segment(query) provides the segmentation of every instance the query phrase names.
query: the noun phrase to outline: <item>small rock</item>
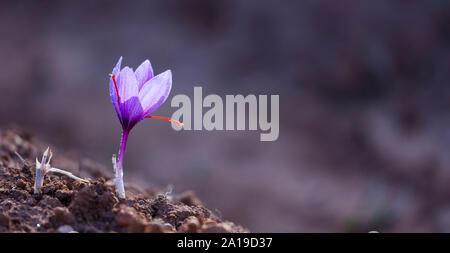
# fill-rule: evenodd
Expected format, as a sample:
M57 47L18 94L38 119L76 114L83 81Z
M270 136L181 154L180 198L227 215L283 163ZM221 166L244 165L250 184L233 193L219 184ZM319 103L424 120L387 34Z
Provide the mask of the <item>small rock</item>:
M155 219L151 222L146 225L145 232L148 233L163 233L172 232L173 230L173 226L168 223L163 222L161 219L157 218L158 219Z
M62 225L64 226L60 226L57 230L57 232L62 233L77 233L77 231L76 231L69 225Z
M205 222L201 228L201 232L206 233L229 233L233 231L232 227L229 224L225 223L218 223L215 221L212 220Z
M128 226L128 232L131 233L142 233L146 232L147 224L143 221L139 219L134 221Z
M121 204L120 207L120 211L116 214L115 219L115 221L119 226L124 227L128 226L135 222L138 219L136 211L134 208Z
M181 228L180 228L182 232L191 233L196 233L200 225L199 219L194 216L191 216L187 218L186 219L181 226Z
M64 224L72 224L75 222L75 218L74 217L67 208L63 207L57 207L54 209L55 219L59 222L60 222Z

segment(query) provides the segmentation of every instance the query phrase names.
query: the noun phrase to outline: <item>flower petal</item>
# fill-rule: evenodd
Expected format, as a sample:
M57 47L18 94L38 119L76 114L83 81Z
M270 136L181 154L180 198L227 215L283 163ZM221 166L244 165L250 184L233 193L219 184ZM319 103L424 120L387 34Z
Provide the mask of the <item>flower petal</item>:
M121 64L123 57L121 56L118 61L116 65L113 69L112 74L116 75L116 77L119 73L121 68Z
M124 102L120 104L120 109L122 116L122 125L123 129L126 129L131 130L134 126L137 123L143 119L144 119L144 115L142 107L138 98L138 97L134 96Z
M119 108L117 101L117 95L116 91L112 77L110 77L109 83L110 97L117 115L118 115L120 122L121 120L121 116ZM113 69L112 72L116 77L117 78L120 72L121 63L122 61L122 57L120 57L116 65Z
M146 60L136 69L135 74L138 82L139 90L142 88L145 83L153 77L153 70L151 64L149 60Z
M118 87L120 99L120 102L123 103L132 97L137 96L138 96L138 83L135 75L132 69L128 67L124 67L120 72L119 76L116 79Z
M167 98L170 92L172 84L172 75L171 70L168 70L154 77L148 81L144 84L142 89L139 93L139 99L143 109L145 116L147 116L157 109Z
M135 75L133 70L129 67L125 67L121 70L117 79L116 79L118 87L120 100L119 109L121 116L121 121L123 129L131 129L137 122L143 118L143 110L138 98L138 83Z

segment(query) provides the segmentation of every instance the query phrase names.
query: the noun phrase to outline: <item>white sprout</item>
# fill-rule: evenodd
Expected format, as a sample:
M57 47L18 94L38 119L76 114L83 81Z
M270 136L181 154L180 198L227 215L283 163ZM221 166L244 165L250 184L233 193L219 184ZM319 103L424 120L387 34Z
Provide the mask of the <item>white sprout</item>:
M167 191L164 194L164 195L168 200L170 203L173 199L173 192L174 186L171 184L170 183L167 187Z
M119 197L125 199L126 197L123 182L122 178L123 176L123 172L121 169L120 171L118 166L119 166L116 154L113 154L112 157L112 162L114 173L116 176L118 172L119 172L121 176L119 177L115 177L115 181L116 191L119 196Z
M43 155L41 162L40 163L36 157L36 173L34 189L34 193L37 194L39 193L40 189L43 185L44 177L48 172L59 173L67 176L75 180L90 184L89 183L89 181L78 177L67 171L56 168L51 167L50 162L52 157L52 153L50 149L48 148L47 148ZM18 155L19 157L20 159L20 155Z
M26 162L24 158L16 151L14 153L16 154L23 164L27 163Z

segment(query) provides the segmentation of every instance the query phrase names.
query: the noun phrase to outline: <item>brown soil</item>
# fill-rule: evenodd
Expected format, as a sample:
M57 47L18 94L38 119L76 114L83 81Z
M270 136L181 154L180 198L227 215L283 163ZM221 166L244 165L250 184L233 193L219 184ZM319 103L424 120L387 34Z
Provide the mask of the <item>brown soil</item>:
M69 171L76 175L92 179L90 184L79 182L65 176L57 174L47 174L40 194L33 194L35 167L35 158L40 157L46 146L41 144L25 131L15 128L0 131L0 232L155 232L248 232L244 228L227 221L223 221L202 205L192 192L186 192L179 194L159 194L153 190L143 190L135 186L126 186L127 198L123 200L119 199L115 193L111 178L111 173L104 167L86 159L78 161L65 157L53 148L54 157L51 164L55 167ZM26 161L25 165L14 152L18 152Z

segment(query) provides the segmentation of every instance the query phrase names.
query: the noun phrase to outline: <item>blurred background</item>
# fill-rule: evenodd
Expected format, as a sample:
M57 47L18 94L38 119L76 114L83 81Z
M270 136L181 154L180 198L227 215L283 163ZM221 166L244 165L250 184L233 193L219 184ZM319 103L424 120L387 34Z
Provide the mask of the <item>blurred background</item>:
M208 207L224 218L241 224L254 232L328 232L377 230L384 232L450 232L450 2L445 0L413 1L264 1L257 0L231 1L0 1L0 126L5 127L13 123L23 126L43 140L60 148L55 152L90 158L110 167L111 155L118 150L121 128L109 98L108 75L120 56L124 56L123 64L135 68L148 57L156 74L170 68L173 73L173 88L168 101L153 114L168 117L177 109L170 107L171 98L178 93L193 97L193 86L203 86L203 95L280 94L280 138L274 142L259 142L259 131L174 131L168 122L160 120L146 120L135 127L130 137L124 164L125 182L133 182L145 187L164 187L173 183L175 193L192 189Z

